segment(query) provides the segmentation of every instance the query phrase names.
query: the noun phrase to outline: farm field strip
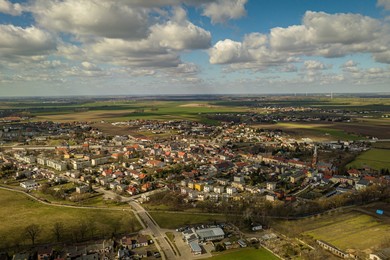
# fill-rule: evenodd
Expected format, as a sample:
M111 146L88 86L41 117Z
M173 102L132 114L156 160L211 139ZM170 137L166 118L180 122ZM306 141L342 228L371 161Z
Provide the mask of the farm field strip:
M173 213L165 212L153 212L149 212L152 217L158 224L161 228L174 229L183 226L187 225L202 224L217 222L223 222L227 219L222 215L217 215L197 213L184 213L171 212Z
M280 259L265 249L263 248L256 249L252 248L246 248L244 249L230 250L219 254L210 258L207 259L212 260L256 260L260 259L275 260Z
M348 213L344 213L334 216L322 216L318 218L302 220L297 223L303 229L302 234L311 238L323 240L343 250L352 249L356 249L363 250L372 248L388 239L388 235L390 231L390 225L384 223L368 215L357 212L350 212Z
M360 168L367 166L371 167L377 170L386 169L390 169L390 149L381 149L373 148L361 154L352 162L347 165L347 167L351 167Z

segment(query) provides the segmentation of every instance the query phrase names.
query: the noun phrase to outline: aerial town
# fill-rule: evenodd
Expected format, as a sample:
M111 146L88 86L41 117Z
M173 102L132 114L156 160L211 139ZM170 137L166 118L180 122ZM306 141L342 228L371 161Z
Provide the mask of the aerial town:
M248 123L247 117L264 121L265 117L231 113L217 126L189 120L158 120L138 119L125 121L73 122L33 121L29 118L4 116L0 135L2 146L0 156L2 181L0 188L25 194L38 203L54 207L107 208L132 212L136 218L120 227L110 227L100 234L95 224L80 221L63 244L64 223L59 222L47 224L57 238L57 243L37 243L47 230L32 222L26 228L26 233L17 248L10 242L7 247L12 248L13 259L26 259L31 256L40 259L137 259L143 258L192 259L213 257L213 253L248 247L265 248L277 259L296 259L300 254L309 259L314 256L325 257L358 258L367 253L357 249L345 251L322 239L305 238L293 239L297 235L286 231L275 220L295 221L312 216L320 216L359 205L389 199L390 169L377 169L369 167L346 167L346 163L351 161L351 156L365 152L380 139L371 136L353 140L315 141L308 137L299 138L282 129L262 128L255 119ZM209 214L207 220L165 223L154 216L170 212L180 214ZM288 112L299 113L307 109L301 108L272 107L266 117L270 120L285 122L296 122L304 119L289 115L273 117L271 113ZM305 122L326 121L348 122L352 119L347 113L338 111L328 112L320 118L313 116L306 116ZM208 116L223 118L222 112ZM232 117L241 117L241 122L235 122ZM106 129L117 128L115 135ZM98 199L100 204L89 203Z
M326 260L331 259L390 260L390 0L274 0L270 1L248 0L0 0L0 260L134 260L138 259L187 260Z

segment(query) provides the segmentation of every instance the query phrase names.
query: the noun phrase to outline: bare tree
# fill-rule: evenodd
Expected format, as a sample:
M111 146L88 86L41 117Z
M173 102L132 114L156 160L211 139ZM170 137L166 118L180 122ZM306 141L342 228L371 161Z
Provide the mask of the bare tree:
M79 222L77 227L80 235L81 240L84 240L86 236L88 229L88 225L86 221L81 221Z
M27 235L31 239L33 246L35 243L35 241L37 237L38 237L41 232L41 227L39 225L35 224L31 224L25 228L25 231Z
M60 242L62 236L64 231L64 224L61 222L55 222L53 225L52 230L51 230L57 241L58 242Z
M89 218L87 222L88 222L88 227L91 238L94 238L96 234L95 232L96 230L96 224L94 219L93 218Z
M135 225L134 219L131 219L129 223L130 229L131 232L135 232L136 228L136 223Z
M114 236L119 232L121 225L120 221L118 220L114 220L111 222L112 236Z

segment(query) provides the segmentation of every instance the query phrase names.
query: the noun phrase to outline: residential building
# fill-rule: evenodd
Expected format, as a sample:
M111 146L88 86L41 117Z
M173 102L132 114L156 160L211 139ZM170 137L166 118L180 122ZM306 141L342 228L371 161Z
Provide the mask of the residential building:
M39 187L39 183L37 183L33 180L27 180L29 181L22 182L21 181L20 186L25 189L30 190L35 189Z

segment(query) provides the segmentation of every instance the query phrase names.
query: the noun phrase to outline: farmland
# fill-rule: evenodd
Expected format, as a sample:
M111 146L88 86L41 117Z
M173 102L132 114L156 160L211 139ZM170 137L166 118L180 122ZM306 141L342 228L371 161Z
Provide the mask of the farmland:
M304 234L313 238L323 240L344 250L351 249L366 249L371 248L379 244L386 236L390 231L390 226L384 225L370 216L362 214L357 214L353 213L341 217L337 216L334 219L333 223L324 224L324 225L305 232Z
M314 243L314 240L320 239L337 247L345 251L350 250L354 251L356 250L360 251L371 250L379 245L384 243L389 239L390 225L385 221L387 217L384 216L383 219L376 217L375 213L371 214L367 214L359 211L349 210L343 213L336 213L314 218L309 218L292 222L287 222L279 223L277 226L288 229L296 234L301 234L303 238Z
M379 149L375 148L367 151L359 155L354 161L347 165L347 167L362 168L367 166L373 168L377 170L386 169L390 169L390 149Z
M276 259L274 260L280 259L265 249L263 248L258 249L250 248L246 248L244 249L240 249L233 251L228 251L224 253L222 253L207 259L214 260L251 260L264 259L271 260Z
M46 107L38 111L32 108L36 120L50 120L59 122L80 121L101 121L99 120L115 121L137 119L162 120L186 120L205 121L211 123L201 114L209 113L232 112L242 112L248 110L241 107L225 107L208 105L208 103L195 103L197 104L183 102L163 101L137 102L133 101L123 102L106 101L108 102L87 103L76 106L72 105L63 107L63 110L57 110L61 108Z
M350 122L312 121L308 122L296 121L278 122L274 124L261 123L259 127L273 129L277 128L289 131L292 136L303 137L308 137L318 141L329 140L360 140L369 137L387 138L390 134L390 119L381 117L390 110L389 100L385 98L368 98L342 97L331 99L316 97L274 97L270 96L259 99L253 98L231 98L231 100L215 96L215 100L202 101L188 100L184 101L168 100L159 101L155 99L145 100L138 100L122 98L104 98L100 99L84 98L66 98L62 100L43 101L29 100L5 100L0 108L0 112L15 113L31 116L31 121L47 121L63 122L84 121L93 122L103 128L114 134L134 130L117 127L113 129L103 126L104 122L125 121L138 119L155 120L188 120L197 121L211 125L220 124L220 120L209 116L219 114L230 114L255 113L259 115L278 114L269 109L276 107L312 108L317 110L302 114L306 116L318 117L332 115L335 108L342 117L346 111L354 117ZM279 113L278 115L289 117L296 112Z
M262 128L277 129L281 129L285 131L291 135L297 137L308 137L318 141L329 140L357 140L364 139L364 137L359 136L355 134L345 132L344 130L335 128L333 124L327 123L279 123L271 125L258 125Z
M175 229L181 226L198 224L218 222L222 222L227 221L223 215L211 214L192 213L170 212L158 212L154 211L149 213L158 224L162 228Z
M42 232L38 237L36 243L42 243L55 241L52 230L54 222L58 222L63 223L64 227L63 241L72 241L75 239L80 239L81 234L78 234L79 225L88 225L88 231L82 236L87 237L93 236L96 237L108 236L114 233L130 232L132 228L136 229L140 228L139 224L135 219L132 213L128 211L117 210L93 209L67 208L44 205L22 194L16 193L10 191L0 190L0 217L2 220L2 225L0 225L0 248L5 248L15 244L24 245L29 245L31 242L24 232L24 228L31 224L36 224L42 227Z

